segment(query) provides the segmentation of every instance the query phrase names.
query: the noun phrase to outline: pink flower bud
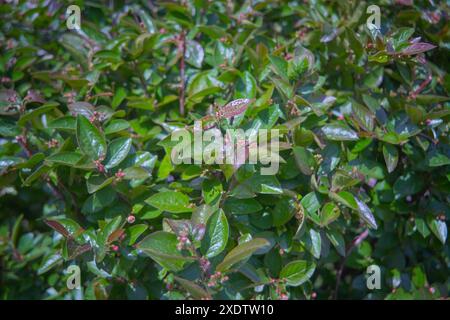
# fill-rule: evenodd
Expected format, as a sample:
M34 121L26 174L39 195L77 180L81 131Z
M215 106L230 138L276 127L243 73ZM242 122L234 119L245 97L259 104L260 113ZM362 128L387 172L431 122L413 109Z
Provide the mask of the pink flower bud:
M129 215L127 218L127 222L131 224L133 224L135 221L135 216L133 215Z
M368 182L367 181L367 185L371 188L372 188L376 185L377 181L378 180L374 178L370 178Z

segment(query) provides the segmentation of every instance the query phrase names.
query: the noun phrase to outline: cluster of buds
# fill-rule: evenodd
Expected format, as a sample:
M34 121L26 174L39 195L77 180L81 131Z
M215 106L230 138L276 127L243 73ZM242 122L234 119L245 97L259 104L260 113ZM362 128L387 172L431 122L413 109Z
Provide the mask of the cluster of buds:
M230 43L230 41L228 37L222 37L218 40L223 43L228 44Z
M209 281L207 285L209 286L207 287L216 287L219 283L222 284L227 281L228 281L229 277L225 275L223 275L219 270L212 275L211 276Z
M178 236L177 239L178 241L177 248L180 252L182 250L191 244L191 243L188 237L188 233L187 230L183 230L181 231L180 231Z
M298 116L300 113L295 102L291 100L290 99L287 103L287 107L289 110L289 114L294 116Z
M313 156L318 164L320 164L323 160L323 158L321 154L317 154L313 155Z
M58 146L59 144L58 140L54 139L49 140L47 143L46 141L46 145L49 147L47 148L54 148Z
M199 259L199 264L201 269L205 274L209 269L211 264L209 260L206 258L203 257Z
M9 96L7 100L8 100L8 102L12 103L16 103L17 101L17 95L15 94L13 94Z
M297 209L295 214L295 218L300 221L304 221L303 220L305 216L304 209L302 205L300 203L296 202L296 209Z
M26 145L27 141L25 136L23 135L19 135L15 137L15 138L17 142L18 143L22 145Z
M14 39L8 39L7 44L7 49L13 49L16 45L16 43Z
M90 116L89 120L92 124L93 123L96 121L100 120L100 113L98 111L94 111L92 115Z
M64 97L67 98L68 103L73 103L75 102L75 98L76 94L74 91L71 91L66 93L65 92Z
M301 28L296 34L296 35L300 40L304 39L308 32L308 29L306 28Z
M276 296L281 300L288 300L289 297L285 288L281 280L271 278L269 283L276 286L275 291Z
M119 246L117 245L111 245L111 249L115 252L118 252L119 250Z
M125 173L121 170L123 169L119 169L115 174L115 182L119 182L122 181L125 176Z
M7 83L11 82L11 78L7 77L3 76L5 77L1 77L0 82L3 83Z
M106 171L105 168L105 166L101 163L103 160L103 158L99 158L98 160L94 160L94 163L98 171L98 172L103 173Z
M285 60L290 61L288 60L292 60L293 56L291 53L285 53L284 56Z

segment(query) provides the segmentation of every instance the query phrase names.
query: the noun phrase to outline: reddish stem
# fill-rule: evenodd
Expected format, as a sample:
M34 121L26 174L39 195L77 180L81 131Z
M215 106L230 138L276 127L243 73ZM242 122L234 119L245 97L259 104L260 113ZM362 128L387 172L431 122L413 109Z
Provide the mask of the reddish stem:
M185 31L182 31L180 35L179 34L178 45L178 49L180 57L180 78L179 99L179 107L180 115L184 117L185 109L185 58L186 44Z
M369 233L368 229L366 229L354 239L348 248L343 259L340 267L337 274L335 290L334 295L334 299L338 299L338 291L340 283L341 278L344 270L345 264L347 260L354 248L358 246L368 235Z

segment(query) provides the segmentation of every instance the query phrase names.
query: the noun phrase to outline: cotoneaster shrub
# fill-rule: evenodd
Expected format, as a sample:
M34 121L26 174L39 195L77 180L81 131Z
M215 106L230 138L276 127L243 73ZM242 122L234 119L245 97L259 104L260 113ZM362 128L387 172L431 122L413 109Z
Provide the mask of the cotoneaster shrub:
M444 1L233 1L183 1L179 2L125 1L63 3L57 0L0 2L0 293L2 299L323 299L335 298L376 299L422 299L448 297L449 255L446 224L449 216L449 156L448 132L450 79L448 74L450 54L449 5ZM216 111L222 110L213 122L221 128L279 129L282 161L277 175L260 175L261 165L173 165L170 133ZM81 7L81 31L67 29L65 13L70 3ZM381 30L368 30L366 8L373 3L381 8ZM381 289L368 290L365 278L370 264L381 268ZM66 284L71 264L81 267L81 290L70 290ZM241 110L215 109L239 98L254 100Z

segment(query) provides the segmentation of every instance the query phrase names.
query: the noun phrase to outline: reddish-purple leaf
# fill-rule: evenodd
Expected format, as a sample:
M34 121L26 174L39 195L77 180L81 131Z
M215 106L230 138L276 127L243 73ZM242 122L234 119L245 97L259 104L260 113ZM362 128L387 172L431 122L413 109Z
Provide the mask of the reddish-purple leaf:
M124 232L124 229L118 229L113 232L112 232L108 238L107 242L109 243L113 242L121 237Z
M63 225L58 222L54 220L49 220L45 219L44 222L53 229L62 235L66 238L71 238L71 236L67 230Z
M69 251L70 251L69 258L69 259L73 259L82 254L92 249L92 248L90 244L87 244L79 246L73 243L70 248Z
M238 115L244 113L250 103L255 99L248 99L242 98L244 99L240 99L234 100L219 109L216 114L217 118L230 118Z
M409 46L401 51L401 54L404 55L413 55L425 52L433 49L437 47L433 45L428 43L420 42L416 42L418 43L414 43Z

